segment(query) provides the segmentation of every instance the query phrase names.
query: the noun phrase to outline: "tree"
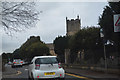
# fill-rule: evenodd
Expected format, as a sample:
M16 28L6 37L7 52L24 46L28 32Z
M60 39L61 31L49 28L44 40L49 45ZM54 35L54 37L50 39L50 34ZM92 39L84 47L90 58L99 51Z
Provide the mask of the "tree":
M111 40L114 42L114 46L118 49L117 53L118 51L118 56L120 56L120 32L117 33L117 31L115 34L114 29L113 15L116 14L120 14L120 1L118 2L109 2L109 5L105 7L102 14L99 19L99 21L98 21L101 28L103 28L104 33L106 41L107 40Z
M22 59L22 56L20 54L20 49L17 49L13 52L12 59Z
M41 56L46 55L50 55L49 52L49 48L44 44L40 42L36 42L34 43L33 43L26 48L26 56L27 54L26 58L33 58L35 56Z
M68 41L70 37L66 36L61 37L63 36L60 36L56 37L56 38L53 43L54 44L54 48L55 52L58 56L59 59L60 57L61 62L64 62L64 54L65 56L64 52L66 48L67 50L68 46Z
M2 13L1 11L0 15L2 15L2 26L6 32L7 33L9 34L13 31L17 32L20 31L25 30L27 28L34 27L35 25L37 20L39 20L38 17L39 13L35 8L35 3L33 2L2 2Z
M120 1L118 2L109 2L109 5L110 7L113 11L113 13L118 14L120 14Z
M2 53L2 59L7 59L7 54L6 53Z
M30 60L35 56L41 56L46 55L50 55L49 50L49 49L46 45L46 44L41 41L39 36L35 37L36 36L32 36L22 45L21 46L18 50L17 48L14 52L13 51L14 57L25 59L27 60L31 59Z
M82 29L74 35L73 35L69 41L70 51L71 49L71 55L70 55L72 59L71 61L72 63L75 62L79 51L83 51L84 49L84 56L85 56L84 60L89 61L93 62L91 63L96 63L100 58L100 57L104 55L102 54L101 53L101 49L102 51L104 50L100 48L102 47L99 35L99 28L95 27L86 27L88 28L84 28Z
M114 27L113 18L113 13L112 9L108 6L107 5L104 9L103 13L99 19L99 24L101 28L103 28L104 33L105 37L105 39L109 40L107 39L110 39L111 41L114 34L114 29L113 25Z
M103 28L104 34L106 39L112 40L116 42L118 38L117 37L118 33L114 33L114 28L113 15L116 14L120 14L120 2L109 2L109 6L106 6L103 11L102 15L99 17L99 21L98 22L101 28Z

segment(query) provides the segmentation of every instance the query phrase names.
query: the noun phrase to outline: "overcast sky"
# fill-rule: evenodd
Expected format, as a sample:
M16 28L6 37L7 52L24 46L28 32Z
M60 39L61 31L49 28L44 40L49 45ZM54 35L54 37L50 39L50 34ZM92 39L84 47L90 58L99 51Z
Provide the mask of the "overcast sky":
M40 19L37 24L36 27L28 29L27 30L20 33L16 33L15 32L14 37L11 37L6 34L5 33L3 30L1 35L0 33L0 39L2 36L2 39L0 41L2 44L0 47L0 48L3 47L2 48L1 52L12 52L16 49L20 47L30 36L40 36L41 40L46 43L52 43L55 38L59 35L63 35L62 36L66 35L66 17L68 17L68 19L76 19L78 14L81 20L81 27L89 26L93 26L93 25L97 26L98 21L98 17L102 14L103 8L107 5L108 5L107 1L105 2L77 2L75 3L71 2L44 2L46 3L41 2L37 2L37 10L41 11L43 12L39 15Z

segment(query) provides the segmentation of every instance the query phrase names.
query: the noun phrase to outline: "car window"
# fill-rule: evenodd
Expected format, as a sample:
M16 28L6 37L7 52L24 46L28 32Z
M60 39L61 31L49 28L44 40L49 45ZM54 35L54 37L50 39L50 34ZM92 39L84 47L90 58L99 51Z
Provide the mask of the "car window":
M20 62L22 60L20 59L15 59L14 62Z
M35 64L51 64L58 63L58 62L57 58L39 58L35 60Z

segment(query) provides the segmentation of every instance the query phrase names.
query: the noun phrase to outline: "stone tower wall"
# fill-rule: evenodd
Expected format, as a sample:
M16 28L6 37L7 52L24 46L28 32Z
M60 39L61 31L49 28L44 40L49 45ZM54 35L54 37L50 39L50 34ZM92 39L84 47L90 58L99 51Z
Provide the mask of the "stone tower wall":
M66 23L67 31L67 35L73 35L80 30L81 23L80 22L79 16L78 15L77 19L73 20L75 19L68 20L66 16Z

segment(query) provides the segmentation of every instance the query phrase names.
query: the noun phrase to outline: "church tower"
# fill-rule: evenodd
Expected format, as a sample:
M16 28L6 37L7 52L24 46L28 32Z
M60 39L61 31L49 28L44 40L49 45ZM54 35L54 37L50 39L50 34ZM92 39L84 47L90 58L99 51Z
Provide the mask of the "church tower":
M68 36L73 35L80 30L81 26L81 19L80 21L79 16L78 14L77 19L73 20L75 19L68 20L66 16L66 28L67 32L66 35Z

